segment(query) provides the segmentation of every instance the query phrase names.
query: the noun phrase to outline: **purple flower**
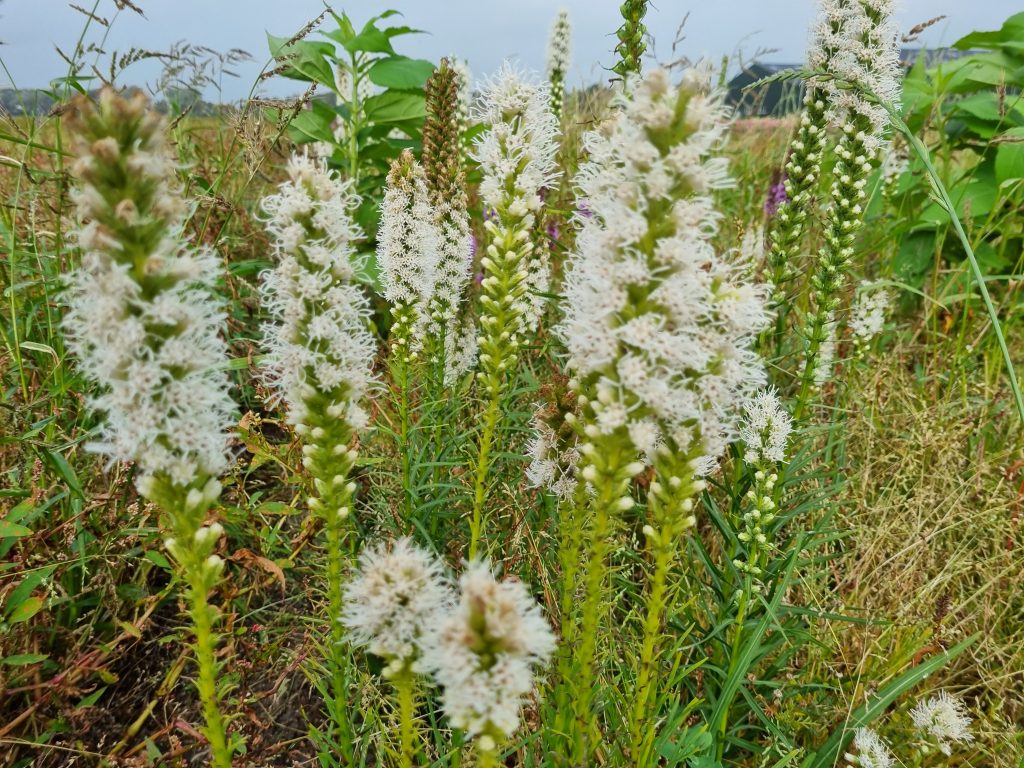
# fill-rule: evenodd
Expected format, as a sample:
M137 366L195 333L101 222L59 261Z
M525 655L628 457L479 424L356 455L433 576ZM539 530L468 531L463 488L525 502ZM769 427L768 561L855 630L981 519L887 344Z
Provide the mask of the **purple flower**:
M774 217L782 204L788 201L785 185L786 175L782 174L770 185L768 195L763 206L766 216L770 218Z
M560 239L560 228L556 220L550 220L546 229L549 239L554 242L558 242Z
M577 204L577 213L581 216L588 219L592 217L592 212L587 203L586 199L580 199Z

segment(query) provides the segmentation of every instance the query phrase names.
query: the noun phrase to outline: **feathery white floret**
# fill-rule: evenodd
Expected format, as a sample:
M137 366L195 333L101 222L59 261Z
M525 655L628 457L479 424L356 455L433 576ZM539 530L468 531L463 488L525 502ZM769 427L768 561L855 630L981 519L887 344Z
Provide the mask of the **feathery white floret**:
M83 120L89 127L74 139L79 157L73 169L82 184L74 193L79 218L85 222L77 233L82 252L81 266L69 276L63 327L82 373L101 387L89 400L90 406L106 415L97 439L87 447L113 460L135 461L141 470L140 483L154 474L165 474L176 484L187 485L203 474L219 475L228 463L228 432L235 407L229 397L226 345L219 335L226 319L214 289L221 272L218 258L207 249L187 245L181 232L187 207L173 183L173 163L165 147L162 122L146 113L144 100L123 100L108 89L100 96L100 116ZM104 121L135 120L139 126L133 143L122 146L116 136L129 131ZM120 183L126 173L133 175L132 185Z
M792 430L792 419L786 411L774 388L768 388L761 391L745 405L745 417L740 428L740 437L746 446L745 461L751 464L784 462L787 443Z
M492 209L507 209L512 215L532 222L534 213L541 207L540 191L556 178L557 125L548 108L548 88L532 81L506 61L497 74L484 85L473 116L473 120L489 127L474 143L473 157L480 164L483 177L480 186L480 195L485 206Z
M530 596L524 584L518 581L496 581L486 561L468 563L460 579L460 599L455 611L437 626L425 651L423 664L432 669L437 682L444 687L443 706L453 726L473 736L508 737L518 729L521 704L534 688L534 670L548 661L555 648L554 636L538 605Z
M367 415L359 404L373 382L372 365L377 348L369 327L370 304L362 288L353 281L363 264L355 257L354 241L361 235L350 214L358 201L349 183L328 172L324 163L296 153L287 165L289 180L279 186L279 192L263 199L262 206L267 215L266 226L273 240L277 267L263 275L262 297L273 321L265 329L269 378L289 407L289 421L297 425L305 422L309 399L319 395L342 410L340 414L354 428L366 427Z
M560 445L558 436L545 420L536 413L530 422L534 432L527 448L527 454L532 461L525 472L529 486L535 488L544 488L560 499L569 499L574 493L577 483L577 471L581 455L575 440L568 446Z
M652 71L644 80L632 79L616 100L619 109L601 132L588 134L584 143L590 159L581 169L576 182L590 215L579 217L581 225L567 275L565 319L558 330L571 355L570 366L579 378L588 378L596 387L597 430L606 434L626 425L637 450L649 453L667 437L683 452L700 451L715 458L737 433L741 406L765 383L764 365L752 349L756 335L768 324L767 287L746 281L740 266L716 254L712 242L719 218L709 193L731 184L724 159L709 156L721 142L726 126L721 94L710 91L707 71L691 70L677 87L665 69Z
M423 169L412 157L410 153L404 153L390 173L381 208L381 217L378 235L377 254L384 296L394 305L416 306L423 312L432 299L438 278L439 251L441 240L436 224L436 213L430 202Z
M870 285L862 283L853 311L849 326L859 344L868 344L882 330L891 301L890 293L884 289L871 289Z
M379 546L366 549L360 554L358 571L344 588L344 609L340 620L348 631L351 642L388 661L390 671L413 667L421 655L424 641L430 630L453 606L454 596L437 558L416 546L407 538L401 538L390 548Z
M869 152L876 152L883 144L883 135L889 125L889 116L885 109L865 96L860 90L848 87L847 83L854 83L874 94L877 98L898 108L901 102L901 75L898 44L899 34L893 15L893 0L821 0L818 18L812 28L812 40L808 53L808 66L827 75L813 79L814 86L825 94L831 122L838 127L855 120L859 115L867 122L864 143Z
M949 694L945 691L940 691L937 695L918 703L911 713L911 719L918 730L924 735L935 739L940 750L946 755L950 755L954 743L969 743L975 738L970 729L971 719L966 713L966 708L962 700Z
M845 756L848 763L856 768L891 768L895 762L894 758L888 746L874 730L867 728L860 728L855 731L855 735L852 744L856 751L856 755L848 753Z

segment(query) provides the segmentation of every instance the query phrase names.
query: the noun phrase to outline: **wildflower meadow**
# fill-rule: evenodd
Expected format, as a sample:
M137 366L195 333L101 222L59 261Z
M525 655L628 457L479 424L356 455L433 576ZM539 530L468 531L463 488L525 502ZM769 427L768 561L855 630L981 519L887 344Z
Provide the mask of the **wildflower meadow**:
M483 768L1024 766L1024 398L1017 372L1024 357L1024 13L955 41L948 55L900 55L935 19L901 30L892 0L816 0L803 64L729 85L741 62L700 60L648 33L648 0L623 0L596 83L574 81L573 15L555 6L533 37L548 66L535 73L512 59L493 72L473 72L458 50L435 62L402 53L413 30L392 10L367 19L332 6L301 28L269 35L262 81L288 80L297 97L202 106L128 87L132 65L157 53L105 51L102 41L119 14L142 14L146 4L118 0L79 10L84 27L42 109L0 109L0 381L0 766L273 766ZM160 59L170 79L202 90L245 55L183 46ZM788 93L789 106L750 107L756 93Z

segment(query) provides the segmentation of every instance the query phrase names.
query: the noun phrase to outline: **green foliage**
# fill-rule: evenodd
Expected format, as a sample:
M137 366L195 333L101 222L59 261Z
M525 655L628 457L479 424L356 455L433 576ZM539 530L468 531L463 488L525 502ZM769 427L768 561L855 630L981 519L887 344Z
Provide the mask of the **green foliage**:
M1024 238L1024 227L1019 216L1014 215L1024 201L1024 111L1021 92L1024 83L1024 14L1015 14L997 31L971 33L953 44L956 49L971 52L954 59L929 65L929 55L921 54L905 79L903 117L909 128L926 142L959 217L964 224L980 262L990 274L1011 271L1016 267ZM896 182L892 197L899 219L911 223L893 264L898 278L920 288L933 264L958 263L966 257L941 204L933 198L922 161L913 156L907 169ZM959 290L963 283L954 275L949 292Z
M393 46L395 38L420 32L407 26L381 26L381 22L398 15L398 11L389 10L371 18L358 31L345 11L339 14L331 10L330 14L338 27L322 33L326 40L289 39L268 34L269 49L283 76L329 90L333 96L333 105L314 97L308 110L301 111L288 124L288 135L298 144L321 142L326 145L331 165L340 168L354 183L363 200L355 218L370 240L374 239L379 217L378 206L390 162L404 149L419 148L425 111L424 88L434 69L433 63L400 55Z

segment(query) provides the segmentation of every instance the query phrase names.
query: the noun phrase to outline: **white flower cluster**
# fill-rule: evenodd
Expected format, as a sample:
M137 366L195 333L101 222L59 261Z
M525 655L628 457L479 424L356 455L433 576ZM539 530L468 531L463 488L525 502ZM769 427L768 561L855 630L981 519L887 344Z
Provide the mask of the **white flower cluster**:
M758 392L745 406L745 417L740 428L740 437L746 447L744 459L748 464L770 464L783 462L788 441L792 428L792 421L773 387Z
M454 602L454 596L435 557L414 545L408 537L397 541L390 551L383 547L368 548L360 554L358 574L347 583L344 592L344 609L340 620L349 632L350 641L389 661L388 674L411 668L415 669L437 615L449 612Z
M381 208L381 217L378 235L377 254L384 296L396 307L410 307L416 310L416 326L421 327L427 316L426 309L433 298L439 275L438 267L441 239L436 223L436 213L430 202L424 171L407 150L393 165L388 175L387 184Z
M329 173L324 163L296 153L287 165L289 180L279 186L279 193L264 198L261 205L267 216L266 226L273 240L278 266L264 275L262 291L265 305L274 321L265 330L270 378L289 406L289 422L302 426L308 417L308 400L319 395L327 398L330 417L344 418L352 428L364 428L369 418L359 403L373 382L372 366L377 347L369 328L370 304L362 288L354 282L360 265L355 258L353 242L361 235L350 214L357 201L350 184Z
M101 387L89 404L106 416L97 440L88 447L111 458L136 462L141 471L140 484L154 474L164 474L175 484L188 485L203 475L219 475L227 465L228 434L235 405L230 400L226 345L219 335L225 318L214 290L221 271L218 258L207 249L191 247L181 237L186 206L173 184L173 165L165 147L162 122L146 112L145 100L124 100L108 89L100 97L99 114L80 118L83 129L74 139L78 158L72 170L82 183L74 193L78 215L85 223L77 233L82 252L81 266L69 276L63 327L82 373ZM122 121L135 121L138 130L127 130ZM119 136L135 137L122 145Z
M862 117L866 122L864 144L869 152L876 152L883 144L882 137L889 124L888 114L884 108L847 83L853 83L873 93L877 98L898 108L901 102L901 73L899 57L899 32L893 17L894 0L821 0L818 18L812 28L812 43L808 52L808 66L826 75L814 79L814 86L824 93L829 106L830 121L838 127Z
M890 293L884 289L873 289L867 284L862 284L855 303L849 325L858 345L868 345L882 329L891 301Z
M540 191L548 186L556 176L557 126L548 108L548 91L546 86L533 83L506 61L495 77L486 83L473 116L475 121L489 127L475 142L473 156L480 165L483 176L479 192L484 205L492 209L508 209L513 216L526 219L541 208Z
M443 706L453 725L471 735L493 739L515 733L523 700L534 688L534 670L548 660L555 648L554 636L540 608L520 581L496 581L486 560L467 563L460 580L457 600L437 558L402 538L389 551L382 547L369 549L360 556L359 570L346 587L341 622L348 629L351 642L387 660L386 676L406 669L429 674L444 688Z
M577 484L577 472L580 459L580 452L575 438L570 446L560 445L559 437L545 419L535 414L531 422L534 434L529 443L527 453L532 461L525 472L530 487L547 489L559 499L568 500L572 496Z
M970 729L971 719L966 713L966 708L962 700L952 696L945 691L941 691L926 701L919 702L911 713L911 718L916 728L925 736L935 740L940 750L947 756L951 755L953 743L969 743L975 738Z
M856 754L847 753L845 757L848 763L855 768L891 768L895 764L895 760L888 746L874 730L867 728L860 728L855 731L855 735L852 744L856 750Z
M512 735L519 726L519 712L524 699L533 689L534 669L546 662L555 649L554 636L539 607L520 581L496 581L487 562L476 561L467 565L460 579L460 601L454 612L439 624L436 635L424 656L424 664L433 670L436 681L444 687L443 706L453 726L473 736L495 737Z
M717 456L737 433L741 406L766 382L763 363L752 349L756 336L770 322L766 307L770 288L745 280L742 267L717 255L712 244L719 217L710 194L732 183L724 159L709 156L722 140L726 119L721 94L710 91L707 70L689 70L680 86L672 83L668 71L656 68L642 81L632 78L615 101L619 109L601 132L588 134L584 142L589 158L576 179L587 208L565 280L566 310L559 332L571 355L570 366L578 377L594 387L596 423L587 427L605 435L625 426L637 450L650 455L662 440L669 437L681 451Z
M494 212L497 221L488 221L490 236L495 237L502 227L513 237L528 238L542 206L542 192L556 178L557 122L549 107L548 87L532 83L506 62L496 76L487 83L478 102L474 120L489 127L476 141L472 155L479 162L483 176L479 189L484 206ZM503 265L504 270L524 273L526 290L513 309L520 316L519 328L509 330L510 334L535 325L543 308L543 301L537 295L548 291L550 278L547 250L524 244L523 254L512 264Z

